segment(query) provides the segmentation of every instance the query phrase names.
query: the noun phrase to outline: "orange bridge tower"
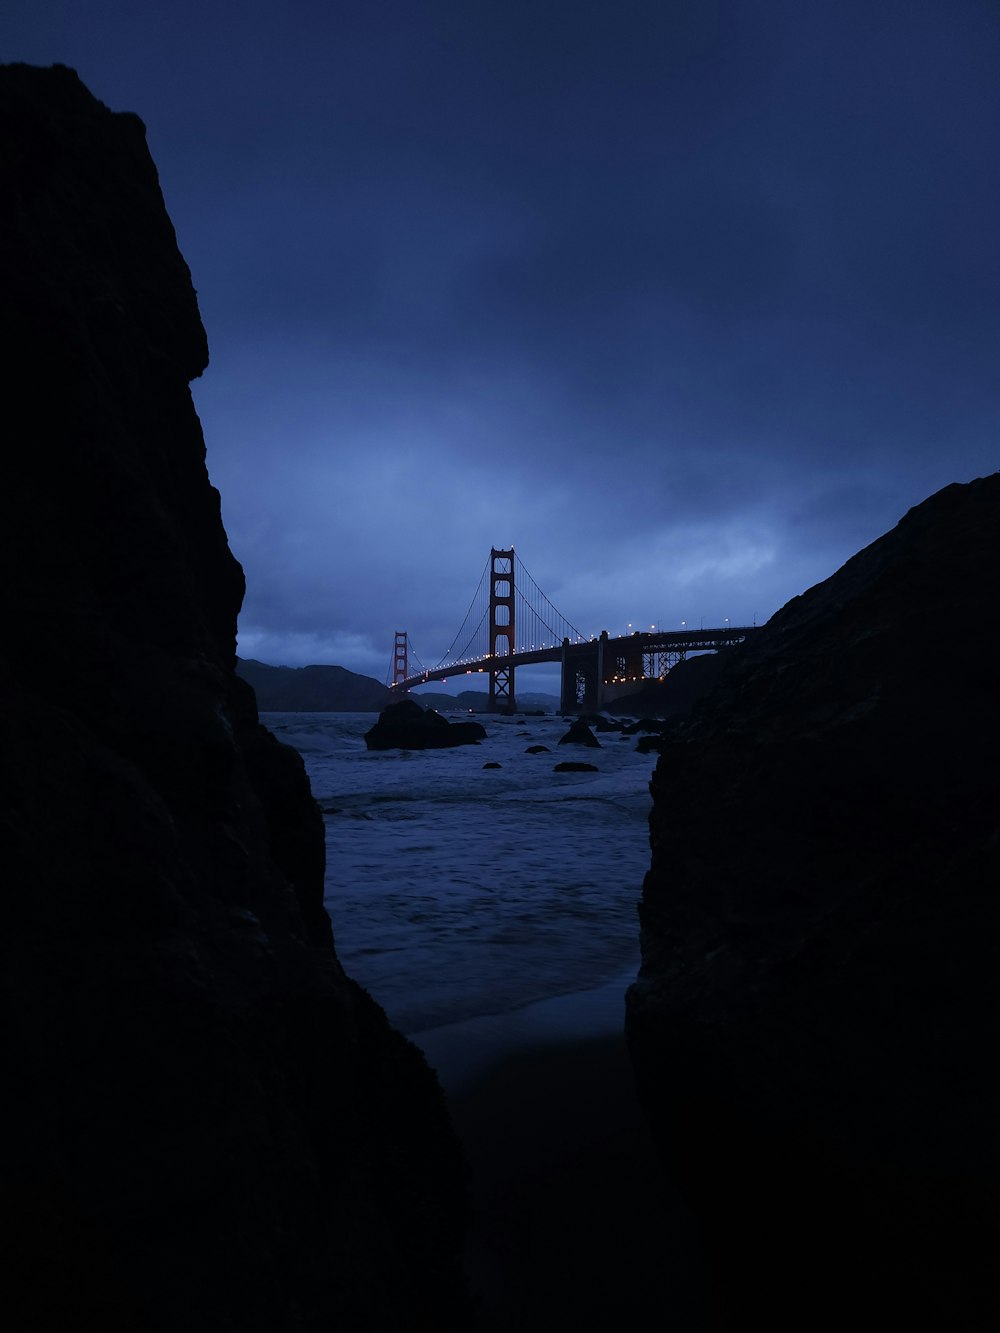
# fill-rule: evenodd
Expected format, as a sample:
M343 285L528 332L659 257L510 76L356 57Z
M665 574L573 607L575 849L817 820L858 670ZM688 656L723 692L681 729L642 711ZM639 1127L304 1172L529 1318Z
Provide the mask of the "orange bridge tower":
M511 712L515 711L514 668L508 659L513 657L515 650L515 614L514 551L513 547L508 550L491 549L491 562L488 653L490 659L488 712Z
M396 631L394 645L393 680L393 687L397 687L408 678L408 640L407 631Z

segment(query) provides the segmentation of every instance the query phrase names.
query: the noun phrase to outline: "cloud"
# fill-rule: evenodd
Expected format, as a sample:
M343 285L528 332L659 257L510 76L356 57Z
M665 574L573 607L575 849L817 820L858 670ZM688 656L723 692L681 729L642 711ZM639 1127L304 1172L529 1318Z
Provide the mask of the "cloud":
M240 647L278 663L314 655L382 678L396 628L409 629L426 661L449 644L492 546L514 544L539 584L565 614L592 630L646 620L765 617L895 523L906 509L943 485L995 470L1000 404L995 362L1000 336L1000 21L975 0L902 3L622 4L404 4L251 6L235 26L212 8L178 0L168 13L102 1L60 8L8 0L3 19L10 58L71 63L108 105L141 113L208 330L212 364L193 388L232 546L249 576Z

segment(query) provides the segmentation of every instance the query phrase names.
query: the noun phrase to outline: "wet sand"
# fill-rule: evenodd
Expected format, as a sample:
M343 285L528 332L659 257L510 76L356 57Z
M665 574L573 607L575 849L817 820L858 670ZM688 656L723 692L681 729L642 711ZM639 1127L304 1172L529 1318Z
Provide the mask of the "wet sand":
M513 1333L518 1330L607 1330L621 1333L666 1329L681 1333L702 1333L711 1326L704 1309L705 1282L698 1243L683 1205L664 1177L633 1091L632 1072L619 1020L608 1029L607 1010L592 993L537 1005L505 1026L504 1020L480 1020L416 1037L439 1072L471 1168L474 1221L466 1257L477 1311L476 1333ZM609 991L619 1014L622 989ZM594 1035L580 1035L580 1027L596 1029Z

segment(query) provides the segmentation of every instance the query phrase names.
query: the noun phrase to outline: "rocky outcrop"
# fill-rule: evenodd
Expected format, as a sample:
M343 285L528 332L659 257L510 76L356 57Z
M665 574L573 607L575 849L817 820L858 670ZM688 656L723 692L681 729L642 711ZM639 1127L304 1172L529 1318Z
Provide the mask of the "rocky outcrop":
M577 745L589 748L602 748L587 722L582 717L574 720L568 730L559 740L558 745Z
M620 721L613 720L599 713L583 714L578 720L590 726L595 732L603 733L622 732L624 724Z
M379 1006L342 973L323 906L323 829L300 759L260 726L251 689L235 677L235 631L244 577L227 544L187 383L206 367L206 342L191 281L166 214L140 120L97 103L70 70L0 67L4 187L0 197L5 464L2 506L0 729L4 929L0 933L5 1132L0 1145L4 1326L21 1330L81 1327L164 1333L451 1329L464 1326L464 1295L456 1261L463 1204L461 1170L437 1084L418 1052L387 1024Z
M787 605L751 643L731 653L715 691L665 738L653 780L652 863L641 895L642 969L627 999L629 1041L642 1095L660 1142L700 1221L725 1328L838 1330L862 1322L882 1327L980 1329L1000 1323L1000 1293L993 1245L998 1232L1000 1087L992 1065L1000 1036L996 942L1000 933L1000 835L995 770L1000 741L1000 629L993 610L1000 581L1000 475L935 494L828 580Z
M653 715L661 719L671 719L688 712L695 703L711 691L724 666L728 649L717 652L700 653L677 662L662 681L649 681L633 692L615 699L607 705L608 711L620 715Z
M406 749L413 750L448 748L477 742L486 738L487 733L480 724L473 722L449 723L433 710L425 710L412 700L404 699L389 705L382 711L377 722L364 736L368 750Z
M373 679L333 665L316 665L297 668L266 665L255 660L237 658L236 672L253 687L260 711L317 712L376 712L385 707L392 697L389 688Z

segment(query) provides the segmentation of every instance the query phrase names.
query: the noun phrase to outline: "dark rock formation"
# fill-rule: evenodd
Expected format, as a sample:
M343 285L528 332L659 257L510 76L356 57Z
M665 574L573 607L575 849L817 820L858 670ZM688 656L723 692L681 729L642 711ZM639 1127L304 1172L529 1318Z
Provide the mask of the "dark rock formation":
M587 723L594 731L602 733L619 732L623 729L623 723L609 718L599 713L584 714L577 720Z
M664 720L647 716L644 716L637 720L626 723L622 729L624 735L629 736L641 732L661 734L664 730Z
M715 691L666 738L653 780L652 861L641 901L643 968L628 997L628 1033L639 1084L654 1127L698 1218L724 1306L723 1327L828 1330L854 1326L969 1330L1000 1326L1000 1284L996 1259L1000 1189L1000 1084L993 1064L1000 1041L1000 840L995 764L1000 748L1000 624L994 612L1000 580L1000 474L935 494L828 580L787 605L752 642L732 652Z
M608 704L607 711L618 714L637 713L662 719L670 719L687 712L700 699L710 692L724 667L729 648L718 652L697 654L676 663L663 681L649 681L635 691Z
M595 765L574 761L562 761L554 767L554 772L595 772L599 771Z
M368 750L446 748L473 743L486 738L487 733L480 724L473 722L449 723L434 711L425 711L414 700L404 699L385 707L375 725L364 735Z
M98 1328L125 1333L305 1333L318 1329L407 1330L463 1327L463 1296L456 1263L463 1192L453 1139L436 1082L418 1052L387 1024L380 1008L342 973L323 906L323 830L299 757L259 726L252 690L235 676L235 630L244 579L227 543L187 382L206 367L206 338L137 116L111 113L65 68L0 67L0 261L6 470L0 496L4 578L0 582L3 929L0 933L5 1130L0 1148L3 1275L0 1316L8 1329Z
M531 754L550 753L549 747L541 744L536 744L525 748L525 753Z
M573 721L569 729L560 739L558 743L562 745L570 744L584 746L590 748L601 748L600 743L594 735L586 721L582 717Z
M622 739L627 739L639 732L643 733L635 746L637 753L659 753L662 736L673 734L675 719L687 712L687 708L678 708L673 719L660 718L656 719L645 717L622 728Z
M485 762L482 768L487 769L499 769L503 766L499 762L493 761Z
M643 754L658 753L661 748L661 741L663 732L656 734L649 734L642 736L636 744L636 751Z
M319 711L377 712L392 699L391 690L374 679L347 670L338 666L317 665L298 668L270 666L251 659L238 659L236 671L253 687L260 711L314 712Z

